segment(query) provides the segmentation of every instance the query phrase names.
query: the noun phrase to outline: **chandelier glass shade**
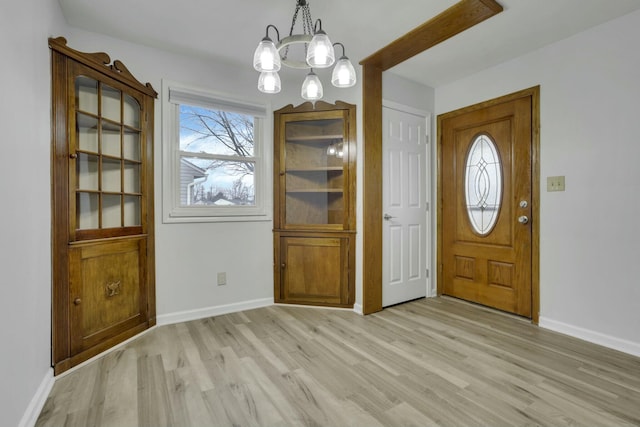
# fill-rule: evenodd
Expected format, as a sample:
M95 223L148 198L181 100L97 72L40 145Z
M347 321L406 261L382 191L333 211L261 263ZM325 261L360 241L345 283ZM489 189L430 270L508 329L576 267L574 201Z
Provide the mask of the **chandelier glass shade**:
M258 83L258 89L265 93L278 93L282 87L278 73L283 65L292 68L309 70L301 89L301 96L305 99L313 101L322 98L323 94L322 84L317 75L313 72L313 68L329 68L335 63L331 81L334 86L341 88L352 87L356 82L356 74L353 66L345 54L345 49L343 43L332 43L322 28L322 23L319 18L313 25L307 0L296 0L296 6L289 35L281 40L277 27L270 24L266 27L265 36L260 42L254 53L253 63L254 69L260 72ZM289 57L290 47L295 44L305 44L305 54L303 59L296 59ZM302 19L303 33L294 35L294 27L301 11ZM336 64L334 46L342 46L342 55ZM275 30L277 38L277 44L269 36L269 29Z

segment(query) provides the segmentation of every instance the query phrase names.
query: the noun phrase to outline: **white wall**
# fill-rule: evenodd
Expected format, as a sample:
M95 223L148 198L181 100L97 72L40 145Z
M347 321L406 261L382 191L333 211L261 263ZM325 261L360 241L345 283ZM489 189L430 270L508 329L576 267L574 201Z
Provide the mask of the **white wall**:
M536 85L541 85L541 140L540 261L541 325L640 355L640 229L637 218L640 211L640 146L637 127L638 116L640 53L637 43L640 38L640 12L635 12L524 56L448 85L436 88L436 111L442 113ZM566 175L566 192L546 193L546 176Z
M35 394L46 394L50 376L50 357L51 333L50 310L51 300L50 175L50 65L47 38L65 25L56 0L22 0L18 2L0 2L0 51L3 57L0 72L2 99L0 106L0 117L2 132L2 154L0 158L0 194L2 201L0 212L0 270L1 274L0 321L0 377L2 381L0 387L0 412L3 425L15 426L22 422L24 413L38 411L27 409Z

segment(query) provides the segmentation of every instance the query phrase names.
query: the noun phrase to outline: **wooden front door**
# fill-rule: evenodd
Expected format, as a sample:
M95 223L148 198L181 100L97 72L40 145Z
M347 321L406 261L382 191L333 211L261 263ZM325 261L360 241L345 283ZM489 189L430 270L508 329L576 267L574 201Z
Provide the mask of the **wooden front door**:
M533 119L534 91L529 90L445 114L438 117L440 137L441 243L439 292L456 297L527 317L532 317L532 223L538 219L533 217Z

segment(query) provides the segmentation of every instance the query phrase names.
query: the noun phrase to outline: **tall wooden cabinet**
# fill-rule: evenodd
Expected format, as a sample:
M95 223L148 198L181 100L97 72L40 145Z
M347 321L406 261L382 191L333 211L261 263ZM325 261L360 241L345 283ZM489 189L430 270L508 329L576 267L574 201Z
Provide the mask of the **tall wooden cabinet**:
M151 85L138 82L120 61L112 62L106 53L84 53L69 48L64 38L48 39L52 57L52 242L53 305L52 310L52 362L56 375L155 324L154 212L153 207L153 139L154 101L157 95Z
M287 106L274 113L274 291L275 302L345 307L353 307L355 299L354 291L355 255L355 155L356 129L355 106L338 101L334 105L319 101L314 106L308 102L297 107Z

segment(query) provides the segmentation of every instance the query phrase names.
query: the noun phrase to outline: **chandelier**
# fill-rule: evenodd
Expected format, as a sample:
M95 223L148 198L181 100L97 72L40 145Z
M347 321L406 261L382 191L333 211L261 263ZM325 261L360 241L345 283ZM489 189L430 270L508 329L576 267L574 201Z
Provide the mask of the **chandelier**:
M255 50L253 62L255 68L260 74L258 81L258 88L261 92L274 94L281 91L281 82L278 72L283 64L291 68L302 69L308 69L309 71L302 85L301 95L304 99L313 101L323 98L323 88L320 80L313 70L319 68L329 68L335 63L331 80L333 86L341 88L350 87L356 84L356 74L353 66L345 54L344 44L338 42L332 44L328 36L322 29L322 23L319 18L313 25L307 0L297 0L290 31L288 36L281 39L277 27L270 24L266 26L266 34ZM296 44L305 44L305 61L289 58L289 48ZM303 30L302 34L294 34L294 28L300 12ZM342 55L336 63L334 45L342 48ZM275 29L277 37L277 45L269 36L269 28Z

